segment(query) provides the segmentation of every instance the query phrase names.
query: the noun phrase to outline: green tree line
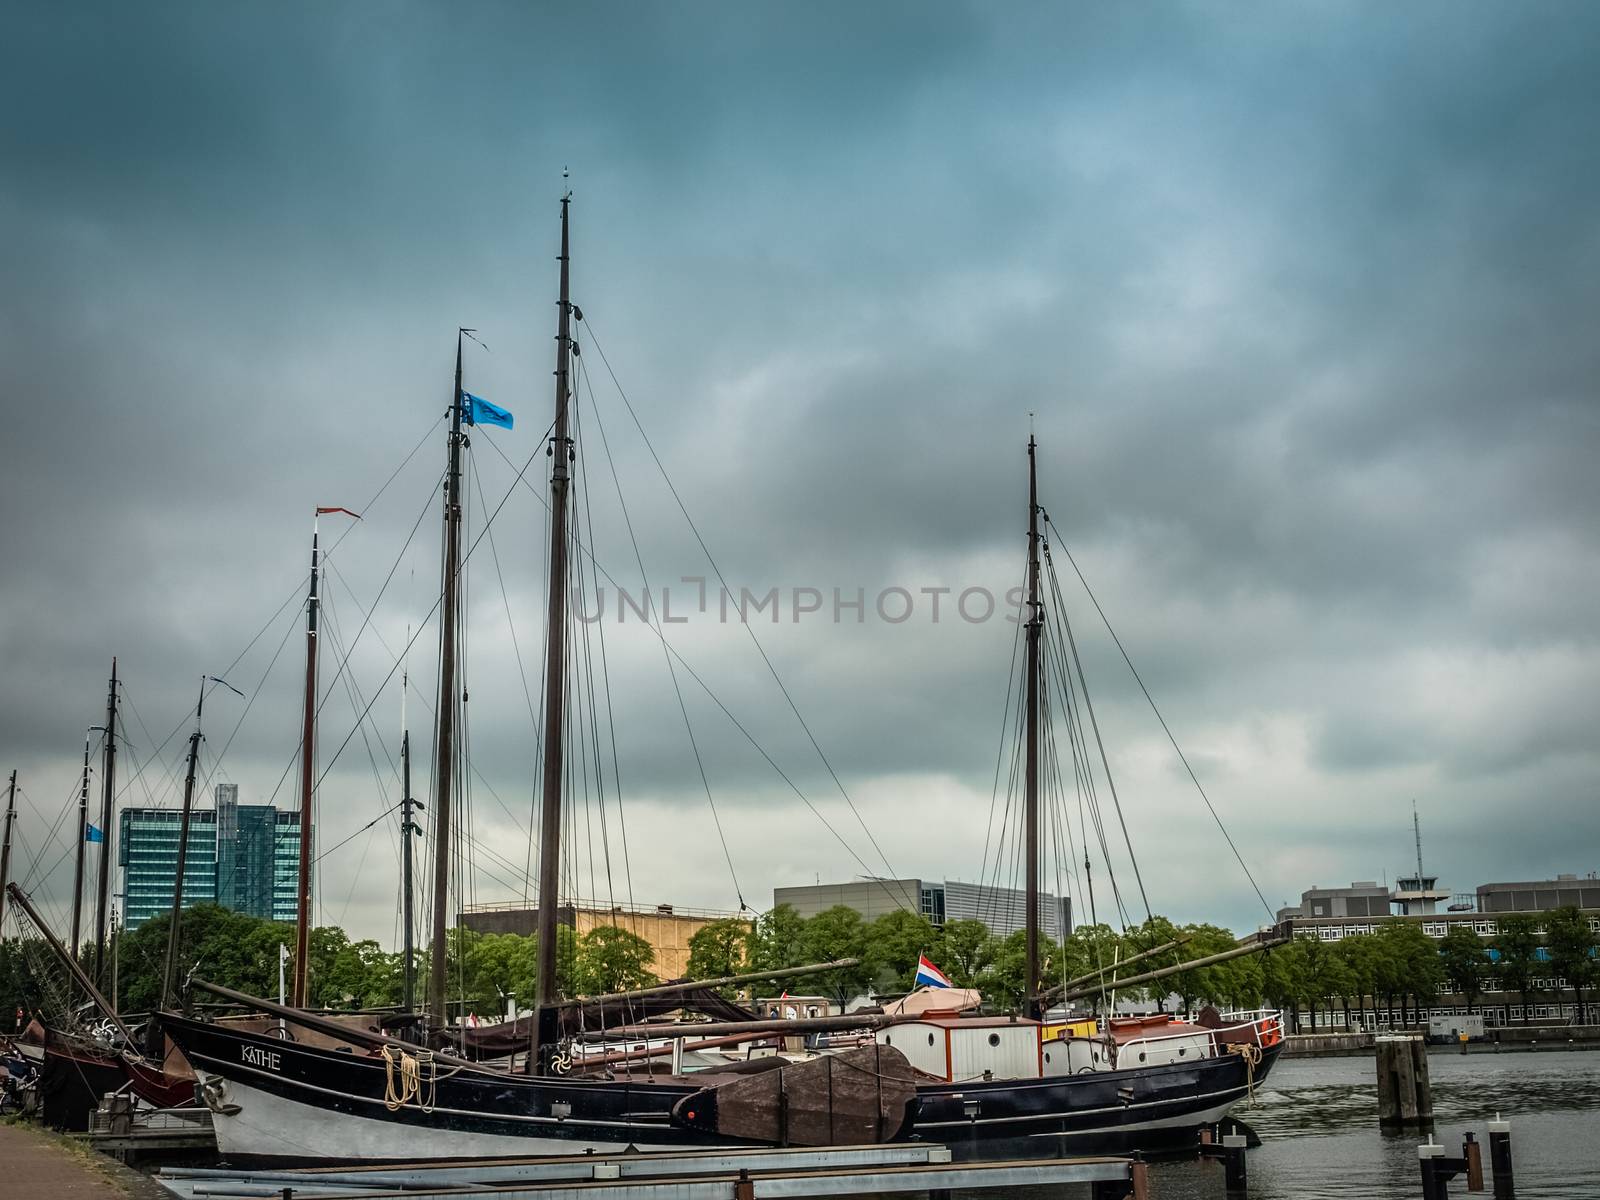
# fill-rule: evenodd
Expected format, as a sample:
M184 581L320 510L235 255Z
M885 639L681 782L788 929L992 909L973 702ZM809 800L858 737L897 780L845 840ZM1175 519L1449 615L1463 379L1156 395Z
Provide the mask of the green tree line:
M1576 1001L1581 1020L1588 996L1600 978L1596 936L1583 912L1570 906L1536 918L1521 913L1497 917L1497 933L1487 941L1464 924L1453 924L1442 940L1426 936L1416 922L1389 919L1371 933L1349 935L1334 943L1305 936L1265 956L1262 996L1312 1029L1335 1024L1334 1013L1342 1013L1342 1025L1351 1026L1351 1008L1362 1009L1366 998L1392 1022L1414 1023L1421 1011L1435 1004L1446 985L1470 1006L1478 1006L1488 990L1516 994L1522 999L1523 1021L1529 1021L1529 1001L1541 995L1535 981L1564 978Z
M1542 939L1532 917L1500 916L1497 936L1489 943L1459 924L1443 940L1426 936L1415 922L1392 920L1334 943L1303 937L1268 952L1174 974L1144 988L1098 988L1076 1005L1097 1012L1118 998L1164 1007L1171 996L1185 1015L1201 1004L1245 1008L1265 1002L1291 1013L1297 1028L1350 1024L1351 1008L1378 1007L1403 1025L1435 1002L1446 984L1475 1006L1490 988L1521 995L1525 1014L1540 980L1564 978L1581 1006L1600 979L1595 935L1578 909L1546 914ZM958 920L936 927L921 914L899 911L869 921L842 905L808 918L781 904L754 921L724 919L701 928L689 941L688 978L708 978L853 958L859 965L784 981L790 993L823 995L841 1002L865 993L889 996L910 991L919 955L925 954L960 987L976 987L996 1009L1015 1009L1024 999L1024 933L996 936L978 921ZM185 911L180 950L181 970L251 994L276 996L279 944L293 948L294 928L204 904ZM1159 916L1120 933L1104 925L1081 926L1062 941L1042 940L1043 975L1052 984L1085 976L1182 938L1182 945L1141 959L1121 973L1138 974L1232 949L1238 942L1229 930L1206 924L1179 925ZM537 942L533 936L486 934L458 928L450 932L446 972L451 1005L490 1019L533 1003ZM311 931L308 999L315 1008L344 1009L398 1006L403 998L402 956L331 926ZM558 929L558 979L564 995L594 995L658 983L651 946L626 928L600 925L579 937L568 927ZM60 1008L64 976L40 941L0 943L0 1014ZM163 915L118 938L118 1002L124 1012L145 1012L157 1004L168 921ZM417 954L419 993L428 974L428 953Z

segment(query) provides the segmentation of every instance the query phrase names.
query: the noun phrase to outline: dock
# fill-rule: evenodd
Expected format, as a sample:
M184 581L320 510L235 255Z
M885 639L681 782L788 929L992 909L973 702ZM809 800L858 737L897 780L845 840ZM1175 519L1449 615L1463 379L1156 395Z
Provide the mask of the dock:
M202 1168L171 1168L155 1178L175 1196L188 1200L290 1196L297 1200L333 1200L354 1196L416 1200L463 1200L491 1196L499 1200L749 1200L920 1192L938 1194L960 1189L1090 1185L1097 1200L1145 1196L1144 1164L1127 1158L1098 1157L998 1162L953 1162L948 1148L930 1143L814 1149L706 1151L516 1159L451 1164L242 1171Z
M135 1109L130 1105L111 1107L104 1103L90 1118L90 1127L86 1132L70 1135L76 1140L123 1163L132 1164L153 1157L178 1154L187 1155L214 1153L216 1145L211 1112L203 1108L191 1108L156 1110Z

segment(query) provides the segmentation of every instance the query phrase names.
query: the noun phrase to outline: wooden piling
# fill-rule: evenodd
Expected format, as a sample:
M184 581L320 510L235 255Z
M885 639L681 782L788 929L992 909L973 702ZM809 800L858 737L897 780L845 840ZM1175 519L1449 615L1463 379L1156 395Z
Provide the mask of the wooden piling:
M1376 1076L1380 1125L1388 1126L1430 1126L1433 1121L1430 1076L1425 1042L1419 1036L1380 1037L1375 1043Z
M1148 1164L1141 1160L1137 1160L1132 1163L1130 1168L1131 1200L1149 1200Z
M1419 1125L1432 1126L1434 1115L1431 1094L1431 1079L1427 1043L1423 1037L1413 1037L1410 1042L1414 1095L1413 1102Z
M1463 1157L1467 1164L1467 1191L1472 1192L1484 1192L1484 1182L1481 1152L1481 1147L1472 1131L1464 1134Z

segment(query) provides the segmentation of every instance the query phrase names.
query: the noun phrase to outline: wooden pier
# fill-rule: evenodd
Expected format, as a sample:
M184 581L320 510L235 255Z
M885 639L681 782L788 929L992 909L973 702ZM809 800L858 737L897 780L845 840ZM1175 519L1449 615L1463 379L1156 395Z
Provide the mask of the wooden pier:
M297 1200L328 1200L351 1196L413 1200L463 1200L492 1196L499 1200L784 1200L791 1197L834 1197L911 1192L940 1194L962 1189L1089 1184L1096 1200L1146 1200L1145 1164L1126 1158L1097 1157L999 1162L952 1162L949 1149L935 1144L811 1149L688 1152L516 1159L454 1164L246 1171L197 1168L164 1170L156 1179L174 1195L187 1200L290 1196Z

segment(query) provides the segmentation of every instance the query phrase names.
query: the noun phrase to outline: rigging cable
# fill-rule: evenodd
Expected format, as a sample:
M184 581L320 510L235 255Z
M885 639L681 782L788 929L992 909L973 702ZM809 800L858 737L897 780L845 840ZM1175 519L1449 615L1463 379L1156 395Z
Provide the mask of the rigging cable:
M753 748L861 868L865 878L880 885L891 903L905 911L910 911L900 894L886 886L884 879L869 866L789 775L785 772L762 744L738 719L707 682L677 648L666 642L670 655L727 718ZM580 546L598 572L614 587L620 588L611 572L598 562L592 547ZM654 622L646 620L645 626L652 634L665 643L663 631ZM520 481L548 509L548 502L519 475L513 486ZM507 458L507 464L516 469Z
M725 833L723 829L675 668L665 633L661 631L659 635L673 688L690 742L694 757L739 903L739 910L744 911L749 907L744 899ZM620 483L603 425L593 399L594 389L590 387L590 396L603 449L612 475L623 517L643 583L646 597L646 623L660 624L654 618L654 604L647 573ZM586 369L581 358L578 360L580 373L586 378Z
M898 877L896 873L817 740L749 622L740 620L795 717L843 798L891 877ZM590 338L639 433L695 538L725 593L729 592L726 580L700 533L641 423L595 334L591 320L586 317L584 323L589 327Z
M1239 851L1145 684L1078 565L1063 540L1062 549L1132 674L1218 827L1233 854L1269 916L1275 916ZM1046 514L1047 527L1054 526Z
M1057 616L1064 631L1081 687L1084 705L1087 711L1119 824L1148 919L1153 915L1147 897L1124 817L1122 808L1101 736L1093 704L1069 619L1061 597L1050 548L1048 536L1044 543L1044 555L1050 578L1051 594L1056 598Z

